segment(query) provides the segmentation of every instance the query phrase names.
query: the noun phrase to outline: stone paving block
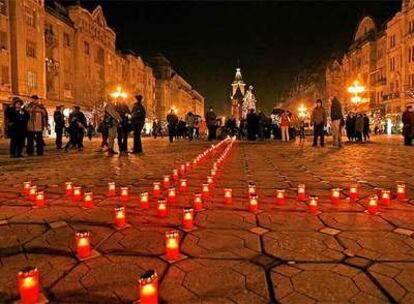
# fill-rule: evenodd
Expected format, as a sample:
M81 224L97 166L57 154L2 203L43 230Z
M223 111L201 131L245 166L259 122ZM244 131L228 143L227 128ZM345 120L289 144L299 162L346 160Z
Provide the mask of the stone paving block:
M208 210L197 214L195 221L196 225L200 227L207 228L213 228L236 229L250 229L256 226L256 218L254 214L246 211L228 211Z
M258 235L262 235L270 231L267 229L266 229L259 227L253 227L255 228L251 228L249 231L253 233Z
M273 231L301 231L318 230L324 226L317 216L310 214L306 212L291 212L287 213L280 211L273 211L271 212L264 212L258 215L258 219L261 226L265 228L269 229Z
M327 227L328 228L324 228L320 230L320 232L331 236L334 236L340 233L341 231L339 230Z
M414 233L414 231L406 229L400 228L396 228L396 229L392 231L395 233L400 234L408 236L412 236Z
M358 230L373 231L384 230L389 231L394 228L379 216L370 216L369 214L363 213L331 212L333 213L324 213L320 215L321 219L329 226L336 229L344 231L347 230Z

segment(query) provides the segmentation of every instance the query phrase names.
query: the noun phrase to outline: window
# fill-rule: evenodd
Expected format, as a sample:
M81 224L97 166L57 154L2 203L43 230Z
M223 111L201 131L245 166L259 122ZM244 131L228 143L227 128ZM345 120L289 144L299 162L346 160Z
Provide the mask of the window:
M102 65L104 64L104 51L103 49L99 47L97 51L96 58L96 62Z
M7 65L2 65L1 70L1 83L2 85L6 85L10 84L9 73L9 69Z
M70 47L71 43L69 34L65 32L63 34L63 45L66 47Z
M391 36L390 39L390 48L391 48L395 47L396 43L396 38L395 34Z
M7 1L5 0L0 0L0 13L7 16Z
M32 27L36 27L36 16L34 10L27 7L26 6L25 17L25 21L26 25Z
M35 58L36 56L36 46L35 42L28 40L26 42L26 55L29 57Z
M7 50L8 48L7 33L3 31L1 32L0 33L0 49L2 49Z
M27 74L27 82L28 90L34 89L38 87L37 86L36 73L32 71L28 71Z
M395 71L396 65L395 57L391 57L393 58L390 58L390 71Z
M85 41L84 44L84 53L88 55L90 54L90 47L89 43Z

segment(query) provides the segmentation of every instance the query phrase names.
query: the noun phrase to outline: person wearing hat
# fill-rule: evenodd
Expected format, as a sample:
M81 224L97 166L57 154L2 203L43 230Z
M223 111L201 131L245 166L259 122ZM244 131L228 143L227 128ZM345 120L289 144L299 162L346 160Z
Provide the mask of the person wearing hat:
M43 155L44 149L43 130L48 127L48 114L46 108L42 105L38 96L36 95L31 96L31 102L27 106L25 110L29 113L29 118L27 126L27 146L26 150L28 155L34 155L34 143L36 140L36 149L37 155Z
M63 133L65 125L64 116L62 111L63 107L64 106L57 106L55 111L54 114L54 119L56 138L55 142L57 150L58 149L62 149L62 141Z
M414 134L414 115L413 106L409 104L406 108L406 111L403 112L402 119L403 127L404 145L408 146L412 146L413 142Z
M326 112L322 105L322 101L323 100L319 99L316 101L316 105L312 112L311 119L311 123L313 126L314 137L313 140L313 147L317 146L318 137L320 137L320 144L323 148L324 144L324 128L326 125L327 121L327 117Z
M22 108L24 102L19 98L15 96L12 100L12 106L6 108L5 114L7 125L7 133L10 139L10 156L13 158L18 157L22 157L22 151L24 146L24 142L26 134L27 124L29 118L29 114Z
M141 153L143 152L141 139L141 133L143 128L145 124L146 112L142 102L143 101L143 97L142 95L139 95L135 96L136 101L134 105L133 106L131 116L132 114L132 129L134 132L134 138L133 149L132 153L137 154Z
M73 110L69 117L69 129L68 127L69 135L69 141L65 147L65 152L68 152L72 147L77 146L79 151L83 151L83 141L85 129L87 125L87 121L85 116L80 110L80 106L76 105Z

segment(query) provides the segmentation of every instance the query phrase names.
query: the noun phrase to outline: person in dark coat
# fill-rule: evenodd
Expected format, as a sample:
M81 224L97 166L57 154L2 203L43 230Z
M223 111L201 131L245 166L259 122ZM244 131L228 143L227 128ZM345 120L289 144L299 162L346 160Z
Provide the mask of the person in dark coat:
M69 129L68 127L69 134L69 141L65 147L65 152L67 152L73 147L77 146L79 151L83 151L83 143L84 133L87 126L87 121L85 116L80 110L80 106L75 106L73 112L69 116Z
M168 130L170 144L171 143L173 142L176 135L179 120L173 109L172 108L170 112L167 116Z
M118 141L118 145L120 153L124 153L122 154L128 153L128 138L131 127L131 114L130 110L125 102L120 100L120 98L119 97L116 101L115 108L121 118L121 120L118 126L117 131Z
M404 145L408 146L412 146L413 142L414 134L414 115L413 106L409 105L403 113L402 118L403 127Z
M24 107L29 114L29 119L27 125L27 144L26 151L28 155L34 155L34 144L36 141L36 151L38 156L43 155L44 149L43 131L48 128L48 115L46 107L42 103L37 95L31 96L31 101L28 105Z
M206 122L208 129L208 139L209 141L214 140L216 139L217 121L217 116L212 106L210 106L208 111L205 116Z
M362 137L364 125L364 122L362 114L358 113L355 120L355 137L358 142L362 142L363 137Z
M22 108L23 102L18 97L13 98L13 102L12 106L7 108L5 114L7 125L7 132L10 139L10 157L15 158L22 157L22 152L24 145L25 138L27 130L27 123L29 118L29 114Z
M132 128L134 132L134 140L133 149L132 153L138 154L143 152L141 138L141 133L144 126L145 125L146 113L145 109L142 102L143 100L143 96L141 95L137 95L135 104L133 105L132 112Z
M370 139L370 122L369 118L365 113L363 116L363 133L364 141L366 141Z
M236 136L237 132L237 122L233 114L226 122L225 125L225 127L227 131L230 136Z
M250 140L256 140L259 129L259 118L258 116L252 108L247 115L246 117L247 125L247 139Z
M55 129L56 137L55 143L57 149L62 149L62 139L65 125L64 116L62 112L62 106L57 106L53 116L54 118Z
M318 136L320 139L320 146L323 147L324 145L324 128L326 125L327 121L327 117L326 112L323 106L322 105L322 101L323 100L319 99L316 101L316 105L312 112L311 119L311 123L313 127L314 138L313 139L313 147L317 147Z

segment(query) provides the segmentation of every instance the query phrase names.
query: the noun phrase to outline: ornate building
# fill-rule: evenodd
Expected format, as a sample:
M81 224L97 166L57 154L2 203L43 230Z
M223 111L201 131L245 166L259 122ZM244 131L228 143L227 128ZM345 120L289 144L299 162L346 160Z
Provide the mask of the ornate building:
M231 100L231 115L232 115L237 119L235 120L240 120L241 118L241 107L245 93L245 87L246 85L242 78L241 69L237 67L234 80L231 85L232 89Z

